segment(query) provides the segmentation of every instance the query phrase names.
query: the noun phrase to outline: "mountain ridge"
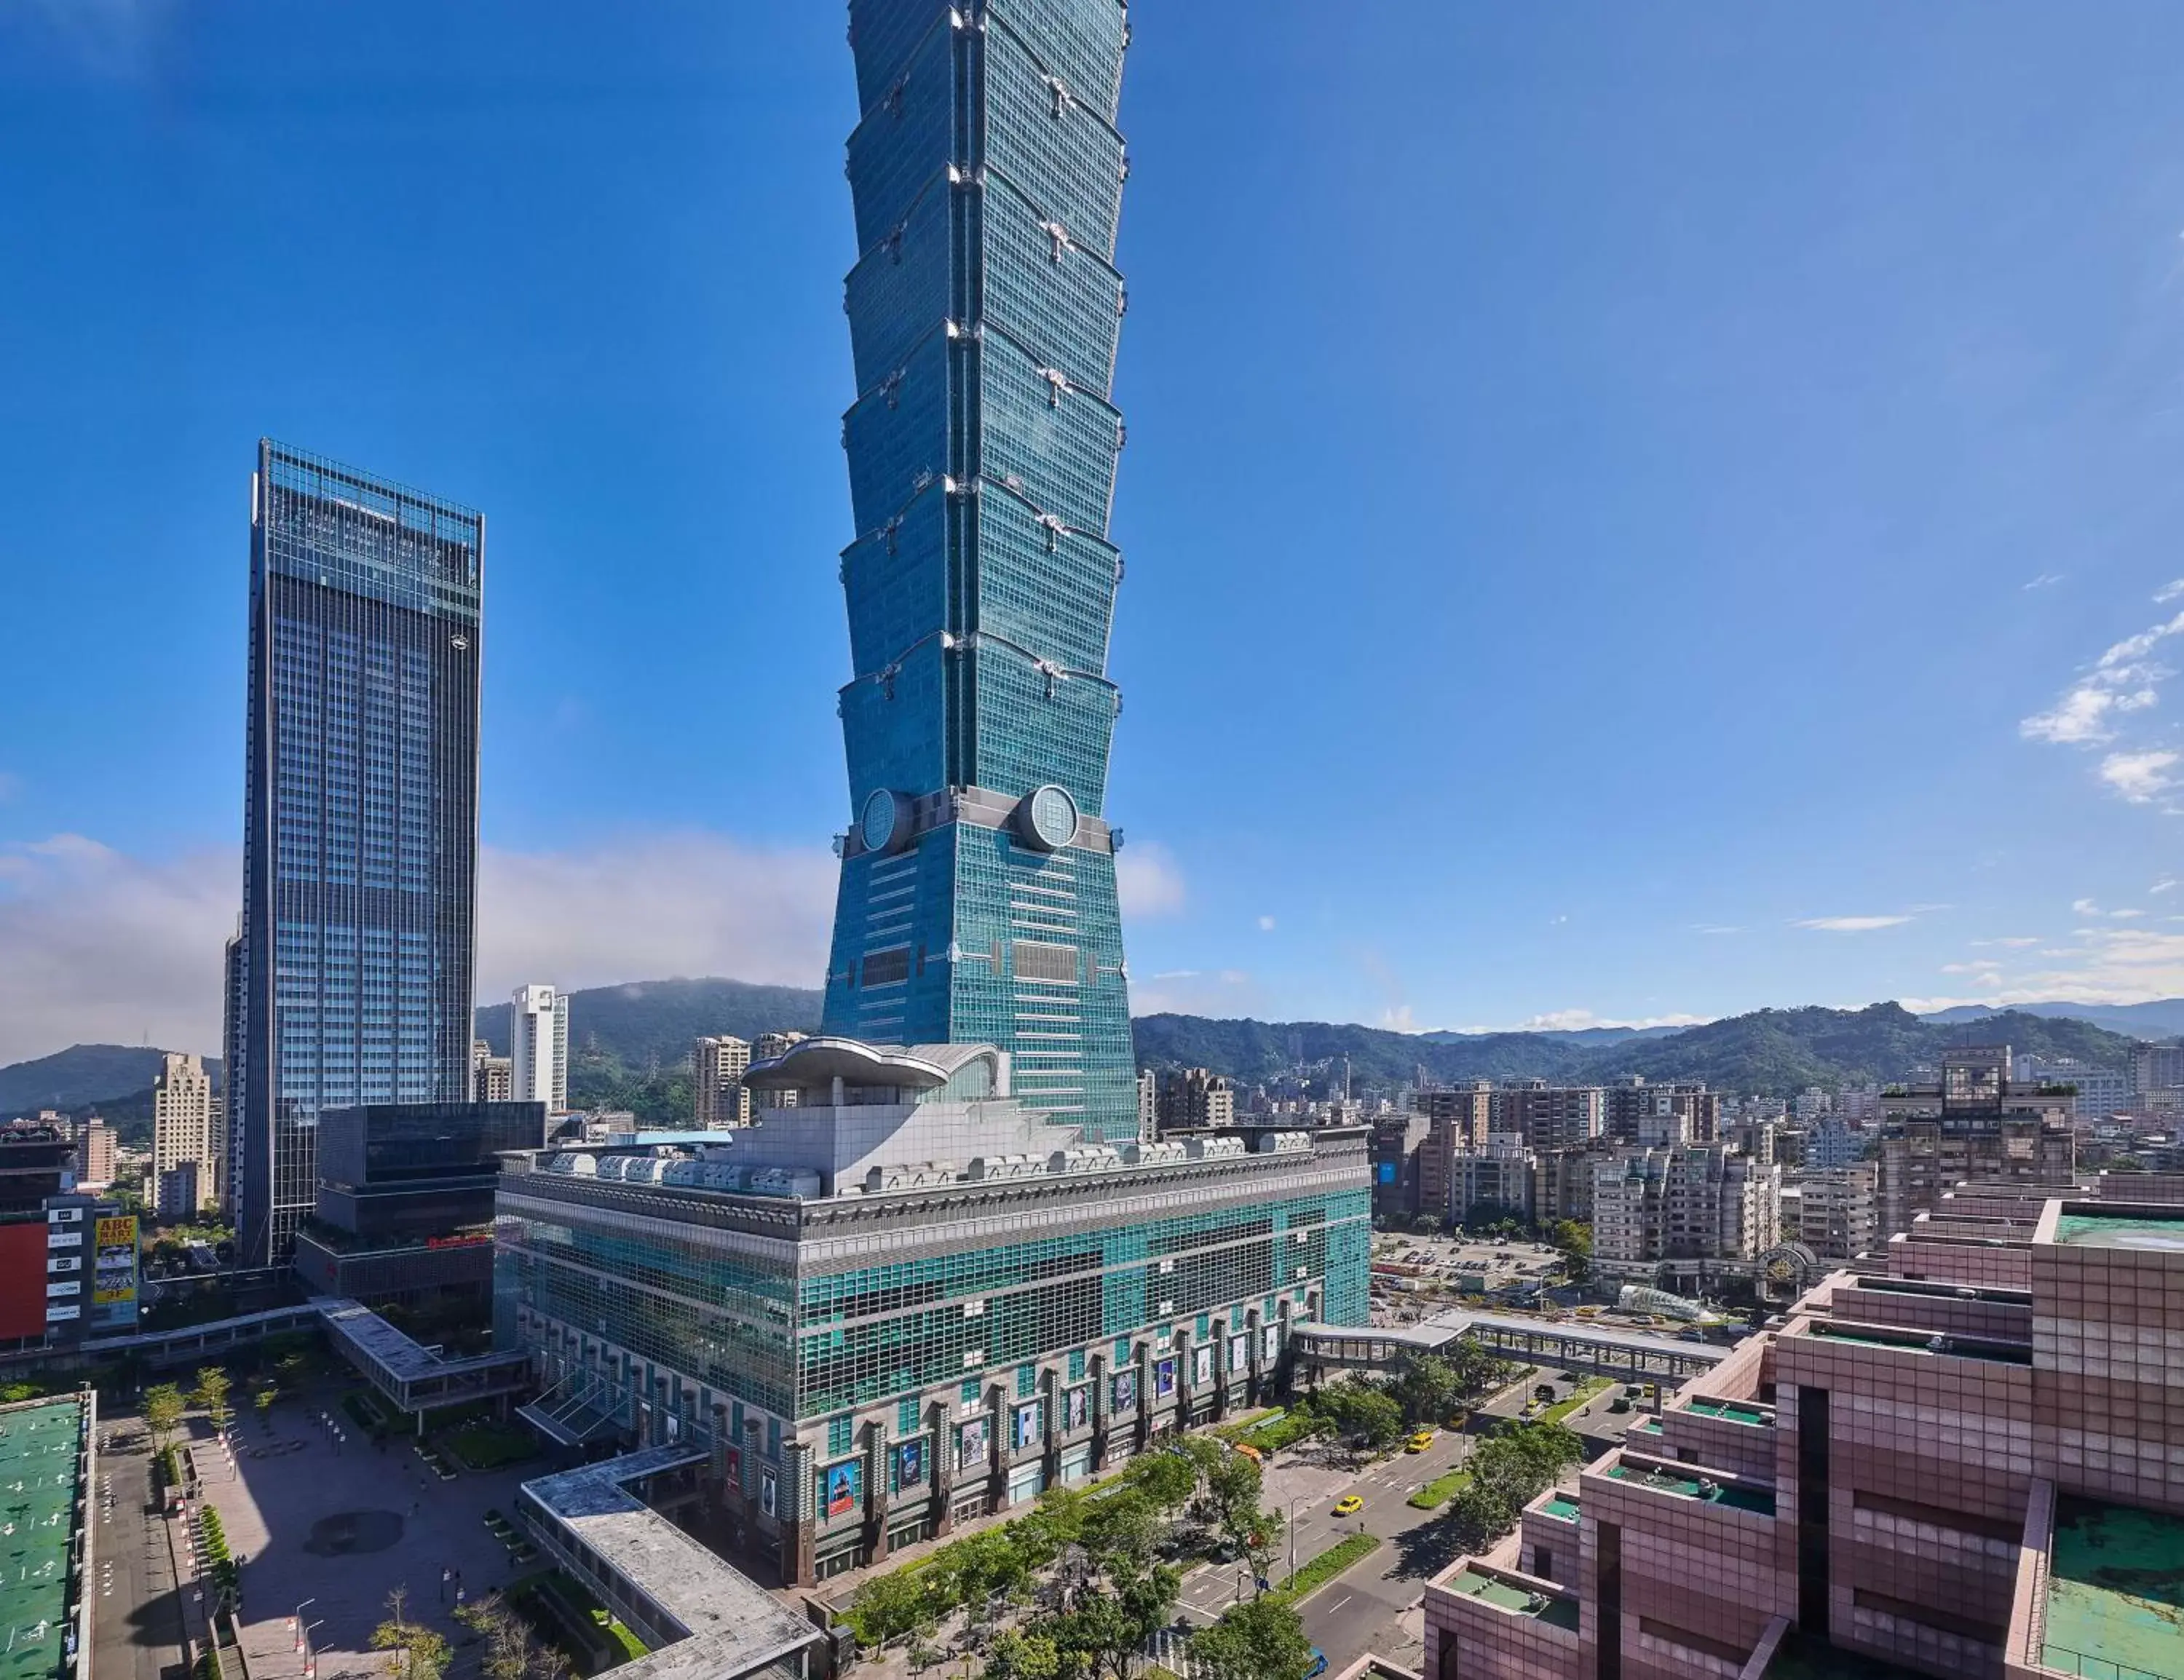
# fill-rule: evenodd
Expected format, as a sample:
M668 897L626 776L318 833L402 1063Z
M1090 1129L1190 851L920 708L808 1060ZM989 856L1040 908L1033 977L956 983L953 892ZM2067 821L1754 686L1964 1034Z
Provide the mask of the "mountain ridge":
M1419 1074L1443 1082L1526 1077L1596 1082L1635 1075L1654 1081L1701 1079L1724 1091L1787 1097L1807 1086L1897 1079L1953 1043L2006 1041L2019 1051L2120 1069L2128 1065L2136 1037L2048 1004L2001 1013L1958 1009L1923 1017L1888 1002L1854 1011L1814 1007L1760 1010L1681 1029L1576 1029L1542 1032L1405 1033L1353 1024L1224 1019L1156 1012L1132 1022L1139 1066L1203 1066L1246 1084L1271 1079L1301 1062L1335 1067L1346 1057L1353 1086L1411 1083ZM649 1118L687 1112L688 1049L697 1036L816 1029L822 998L816 990L708 977L648 981L571 991L571 1100L582 1106L635 1107ZM0 1119L48 1107L79 1113L100 1104L148 1114L148 1091L163 1052L153 1048L84 1044L0 1069ZM499 1054L507 1053L509 1004L481 1005L473 1030ZM2184 999L2107 1008L2145 1027L2171 1004L2184 1021Z

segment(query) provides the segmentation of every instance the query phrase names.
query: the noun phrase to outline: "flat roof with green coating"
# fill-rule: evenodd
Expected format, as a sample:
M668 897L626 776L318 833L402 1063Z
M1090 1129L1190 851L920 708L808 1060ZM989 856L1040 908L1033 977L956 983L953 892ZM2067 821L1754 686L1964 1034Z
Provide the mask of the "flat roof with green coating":
M2057 1501L2042 1635L2042 1666L2066 1674L2184 1676L2184 1518L2066 1494Z
M63 1672L64 1643L70 1623L68 1605L69 1562L76 1488L81 1402L72 1397L0 1411L0 1680L50 1680Z
M2054 1239L2058 1245L2184 1252L2184 1208L2175 1217L2136 1211L2129 1215L2064 1212L2059 1216Z
M1574 1632L1578 1629L1580 1606L1574 1599L1558 1594L1529 1592L1498 1577L1468 1566L1444 1583L1450 1592L1482 1600L1510 1613L1531 1616Z

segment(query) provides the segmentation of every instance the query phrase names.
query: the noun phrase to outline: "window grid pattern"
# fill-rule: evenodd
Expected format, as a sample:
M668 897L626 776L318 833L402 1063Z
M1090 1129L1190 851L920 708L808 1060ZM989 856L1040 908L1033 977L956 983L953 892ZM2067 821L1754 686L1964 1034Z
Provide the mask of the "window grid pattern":
M1370 1192L1359 1190L1282 1199L1262 1206L1117 1225L1095 1232L990 1246L803 1278L798 1316L799 1416L810 1416L872 1405L956 1379L969 1356L989 1371L1016 1368L1016 1394L1028 1395L1023 1375L1040 1360L1070 1356L1074 1376L1087 1349L1112 1343L1115 1360L1128 1359L1131 1337L1177 1320L1201 1321L1234 1315L1299 1288L1321 1288L1328 1322L1365 1322ZM963 1380L964 1399L978 1399L978 1382Z
M1121 559L1106 538L1123 426L1110 400L1123 286L1111 261L1123 174L1123 142L1113 125L1125 31L1121 0L1056 0L953 11L911 0L855 0L850 14L862 113L847 153L861 253L844 285L859 397L843 421L858 535L841 559L855 676L840 696L852 814L876 788L911 798L967 787L1019 800L1047 782L1063 786L1087 815L1100 816L1118 698L1105 671ZM1074 845L1053 861L1071 875L1071 899L1027 915L1011 891L1017 859L1009 835L954 824L918 837L917 893L908 915L875 919L872 858L850 846L844 859L825 1007L826 1030L900 1042L981 1039L1010 1050L1026 1101L1097 1138L1135 1135L1135 1089L1112 853ZM905 985L883 999L858 983L869 954L907 937ZM1039 974L1011 972L1017 940L1070 949L1034 958ZM1035 983L1058 976L1062 955L1079 971L1074 996L1058 999Z
M240 1121L235 1128L240 1243L250 1264L284 1259L314 1199L316 1121L322 1110L371 1103L458 1101L469 1095L482 529L478 515L309 456L264 442L254 492L243 927L235 1030Z

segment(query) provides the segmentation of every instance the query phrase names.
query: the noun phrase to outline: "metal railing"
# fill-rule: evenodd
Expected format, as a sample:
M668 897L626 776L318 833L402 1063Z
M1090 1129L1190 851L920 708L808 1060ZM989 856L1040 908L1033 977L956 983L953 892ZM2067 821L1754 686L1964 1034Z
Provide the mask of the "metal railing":
M2040 1647L2039 1666L2057 1673L2077 1677L2079 1680L2184 1680L2176 1674L2149 1670L2049 1643Z

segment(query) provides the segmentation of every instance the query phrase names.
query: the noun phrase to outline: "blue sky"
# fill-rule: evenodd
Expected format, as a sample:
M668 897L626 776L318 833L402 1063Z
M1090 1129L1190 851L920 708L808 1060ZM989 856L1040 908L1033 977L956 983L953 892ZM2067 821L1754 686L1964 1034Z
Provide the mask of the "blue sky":
M1117 395L1130 423L1114 530L1128 558L1113 665L1126 694L1108 810L1129 832L1128 929L1137 1005L1432 1026L1709 1016L1774 1003L2161 995L2184 991L2178 728L2184 428L2184 11L2169 4L1538 7L1195 0L1137 7L1123 121L1134 157L1120 259L1131 282ZM11 656L0 722L0 1058L95 1037L214 1046L219 946L237 895L248 475L261 432L471 502L489 520L482 986L706 972L811 981L832 906L827 837L848 818L833 693L848 664L834 556L851 535L837 420L853 394L838 283L855 255L840 147L855 117L840 5L163 4L160 0L0 0L0 627Z

